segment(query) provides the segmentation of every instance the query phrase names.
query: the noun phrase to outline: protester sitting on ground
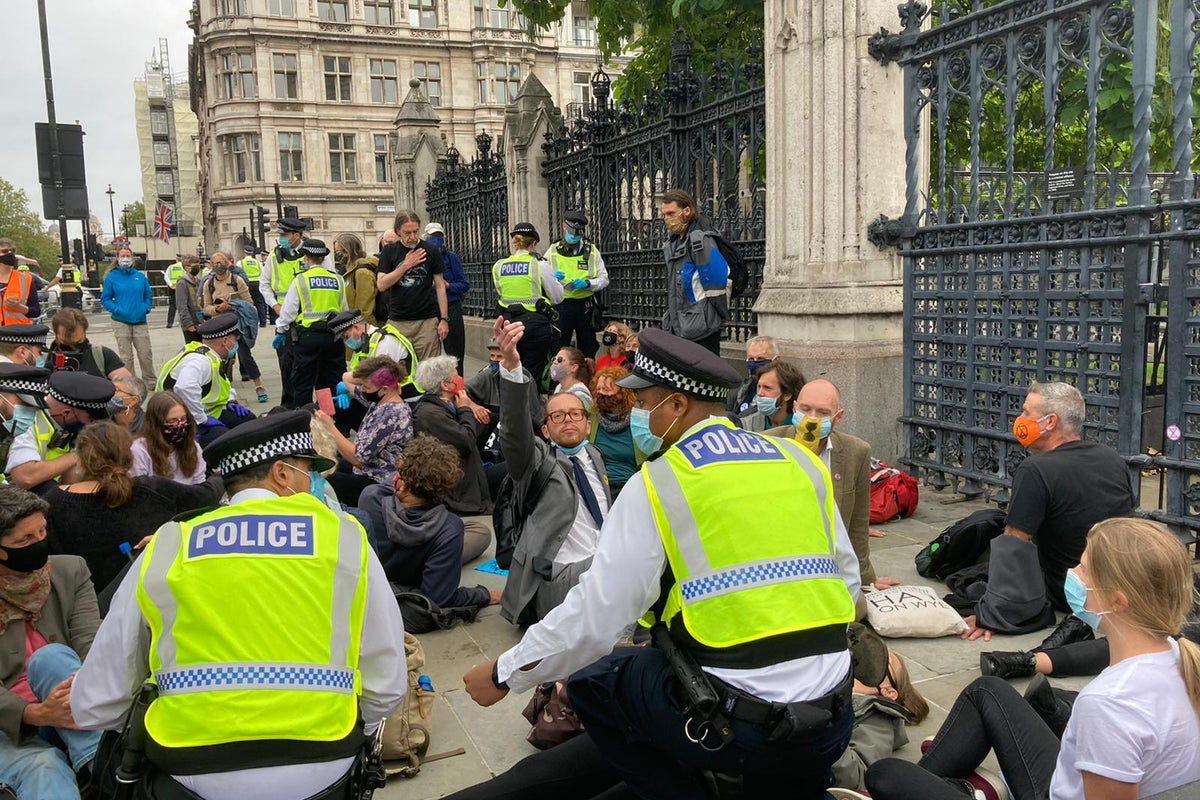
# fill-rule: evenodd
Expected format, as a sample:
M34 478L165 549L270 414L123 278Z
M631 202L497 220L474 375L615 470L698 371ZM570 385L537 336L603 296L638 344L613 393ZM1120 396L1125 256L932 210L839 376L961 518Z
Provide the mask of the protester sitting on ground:
M755 398L757 394L757 374L758 370L773 362L778 362L781 357L776 343L773 337L763 335L753 337L746 342L746 358L747 377L730 395L726 404L726 409L735 419L741 416L756 411Z
M131 477L133 440L128 431L112 422L102 421L90 425L80 434L77 450L80 480L67 486L52 486L42 493L49 505L48 522L48 541L51 552L78 555L86 560L97 590L103 590L122 570L129 561L119 548L122 543L137 547L161 525L181 513L218 504L223 492L219 476L199 485L182 484L167 478L151 476Z
M634 392L617 386L616 382L630 373L620 366L611 366L599 370L593 378L590 388L595 403L591 411L589 440L603 455L608 487L614 501L624 485L638 469L647 456L637 446L632 437L629 417L635 401Z
M974 796L964 780L978 781L977 767L993 747L1009 788L1016 799L1053 797L1057 800L1147 797L1200 779L1200 646L1179 636L1192 605L1193 583L1190 553L1164 525L1140 519L1109 519L1092 527L1079 563L1064 579L1064 595L1075 614L1110 639L1111 664L1077 696L1061 743L1035 710L1008 684L996 677L981 677L968 686L955 703L945 723L918 764L889 758L870 767L865 782L873 800L957 800Z
M139 433L144 419L143 404L147 396L147 385L137 376L130 374L120 374L112 379L114 386L114 402L110 410L110 419L128 430L135 435Z
M45 542L47 503L35 495L12 485L0 485L0 664L4 690L0 713L0 780L20 798L79 800L81 786L89 785L92 761L100 741L100 732L78 731L72 722L69 709L69 682L88 653L100 623L96 597L84 559L71 555L50 555Z
M416 382L426 391L413 405L413 435L427 434L454 447L459 456L462 477L446 499L445 504L450 510L464 519L466 543L463 553L481 554L491 540L491 529L484 520L470 518L491 514L492 501L477 444L479 424L475 411L478 406L467 395L464 382L457 370L457 358L451 354L422 360L415 376Z
M9 451L6 471L14 483L23 488L33 489L49 481L68 480L78 463L73 451L78 434L87 423L107 418L115 389L112 381L89 374L60 371L50 374L45 399L46 408L36 415L30 428L15 439Z
M131 374L115 351L105 346L91 343L87 336L89 322L86 314L75 308L62 308L53 315L50 325L56 339L47 348L46 368L53 370L61 369L87 373L113 380L119 374Z
M792 421L792 411L795 401L806 382L803 373L790 363L782 361L772 361L756 370L756 391L751 410L743 413L735 420L743 429L758 432L787 425Z
M591 409L593 400L589 388L589 384L595 372L595 363L591 358L587 358L581 350L571 347L564 347L559 350L555 357L551 360L549 369L551 380L558 384L554 393L571 392L578 396L586 409Z
M353 373L355 400L370 406L352 441L338 430L332 417L319 410L315 411L315 419L326 427L335 440L339 456L338 467L328 478L341 501L349 506L359 506L359 494L366 488L375 484L391 485L394 475L394 466L413 437L413 422L409 404L401 397L400 386L406 376L404 368L391 358L381 356L360 361Z
M490 416L483 435L484 440L495 430L499 422L500 406L500 388L499 365L502 356L497 343L492 339L488 345L489 362L477 374L466 380L465 387L468 395L471 400L489 411ZM539 428L544 415L544 402L541 395L534 393L530 397L528 410L534 429Z
M142 427L132 446L133 465L129 473L131 477L158 476L184 484L199 484L205 481L206 466L197 439L195 422L180 397L173 392L163 391L152 395L146 404L145 419Z
M611 367L626 367L628 360L626 349L627 342L632 335L632 331L625 323L614 321L608 323L601 336L601 343L605 351L597 357L595 367L596 371Z
M390 582L406 590L419 592L441 607L484 606L499 603L501 592L481 586L460 587L461 564L467 561L462 520L446 508L444 502L462 475L458 455L453 447L424 434L414 438L395 464L392 483L386 486L373 485L363 491L359 508L370 516L375 533L373 544Z

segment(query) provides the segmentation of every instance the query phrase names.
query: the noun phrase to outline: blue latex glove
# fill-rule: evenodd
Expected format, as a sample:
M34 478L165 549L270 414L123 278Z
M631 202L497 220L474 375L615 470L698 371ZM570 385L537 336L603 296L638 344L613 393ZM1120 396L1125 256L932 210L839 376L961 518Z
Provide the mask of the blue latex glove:
M249 417L253 416L252 412L247 408L237 403L227 403L226 408L240 418Z
M351 394L349 389L344 382L339 382L336 387L334 400L335 405L338 409L345 410L349 408L351 403Z
M202 428L222 428L226 427L220 420L211 416L207 416L204 422L197 427Z
M286 334L282 333L276 333L272 341L272 348L275 350L280 350L286 342Z
M590 288L589 282L586 279L578 278L572 281L569 286L572 290L584 290Z
M561 282L565 279L565 273L561 271L556 271L555 274L556 279Z

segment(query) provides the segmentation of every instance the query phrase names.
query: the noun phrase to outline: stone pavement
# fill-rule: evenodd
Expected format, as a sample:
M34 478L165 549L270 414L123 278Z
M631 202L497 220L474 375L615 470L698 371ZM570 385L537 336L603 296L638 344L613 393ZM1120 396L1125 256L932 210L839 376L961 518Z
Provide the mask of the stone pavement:
M520 714L529 695L511 696L487 710L476 706L462 689L462 675L472 666L486 658L494 658L519 640L518 630L500 617L496 606L483 610L476 623L421 636L427 659L426 670L437 692L434 708L432 754L464 747L466 754L429 763L412 779L393 778L385 789L375 793L380 800L428 800L487 779L535 751L524 739L528 726ZM930 703L931 715L924 723L909 730L911 742L898 755L916 760L921 739L935 732L961 689L978 676L978 657L982 650L1031 648L1043 638L1044 632L1014 637L996 636L990 644L947 638L931 640L907 639L890 640L890 645L906 658L914 682ZM913 560L915 554L947 525L984 505L980 502L957 502L950 492L939 493L925 487L915 517L881 526L888 536L870 539L877 574L899 578L903 583L933 586L944 593L946 587L917 576ZM156 365L160 365L183 343L178 328L165 330L165 309L155 309L150 325ZM273 404L280 392L277 363L270 348L271 328L262 329L255 350ZM107 314L91 315L91 341L114 347ZM462 584L503 588L503 578L476 571L472 564L464 568ZM1055 684L1080 689L1087 679L1055 680ZM270 407L251 401L246 403L258 414ZM468 375L481 366L477 359L468 359ZM248 390L251 384L238 383L234 386ZM1015 684L1023 690L1026 680Z

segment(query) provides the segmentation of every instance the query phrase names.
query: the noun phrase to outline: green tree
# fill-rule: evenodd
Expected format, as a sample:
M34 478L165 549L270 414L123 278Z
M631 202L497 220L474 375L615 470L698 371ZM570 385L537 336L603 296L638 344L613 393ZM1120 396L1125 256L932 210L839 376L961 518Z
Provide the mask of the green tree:
M56 259L60 252L58 242L46 234L44 225L39 215L30 208L28 197L23 190L18 189L6 180L0 177L0 236L12 239L16 245L17 253L38 261L44 275L53 275L56 270Z
M136 228L139 223L144 224L146 221L146 210L143 202L139 200L127 205L123 210L119 220L120 227L123 235L131 239L138 234Z

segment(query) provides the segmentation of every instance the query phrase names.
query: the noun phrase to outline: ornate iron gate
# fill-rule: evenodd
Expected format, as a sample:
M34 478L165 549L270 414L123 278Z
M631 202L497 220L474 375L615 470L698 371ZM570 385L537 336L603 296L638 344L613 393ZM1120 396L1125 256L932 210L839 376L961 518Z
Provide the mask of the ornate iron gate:
M1200 529L1200 207L1193 174L1194 77L1200 0L1155 0L938 0L933 9L912 0L899 6L903 31L895 36L884 31L871 42L872 55L904 66L907 192L904 219L876 227L901 247L905 265L905 461L933 485L1006 502L1013 472L1026 453L1008 433L1031 380L1065 380L1078 386L1087 400L1086 437L1114 446L1129 463L1139 490L1141 470L1155 469L1166 478L1158 509L1147 512L1181 531ZM1161 424L1147 427L1146 439L1162 437L1161 455L1147 456L1142 435L1148 387L1165 385Z

